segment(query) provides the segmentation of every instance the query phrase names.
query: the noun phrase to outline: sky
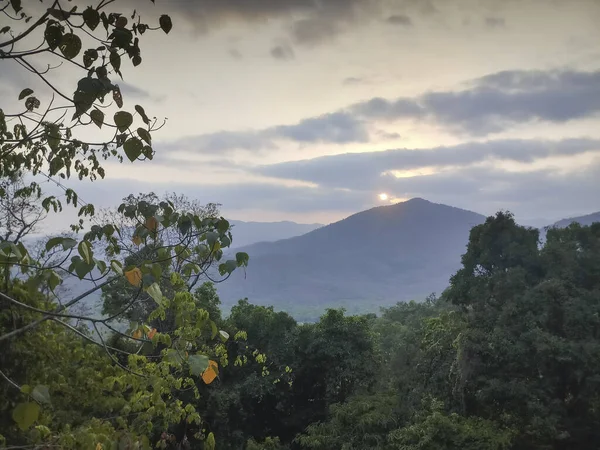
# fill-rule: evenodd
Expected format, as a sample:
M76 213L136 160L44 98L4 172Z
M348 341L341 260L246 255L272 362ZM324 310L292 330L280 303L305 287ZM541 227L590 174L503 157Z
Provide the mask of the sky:
M418 197L487 214L510 209L522 223L539 225L600 210L600 2L593 0L184 0L123 0L112 4L128 13L134 8L150 21L167 12L175 25L170 34L148 33L141 42L143 64L136 68L127 65L121 85L125 102L142 104L149 115L168 118L166 125L152 137L156 156L152 162L105 163L107 178L93 183L71 182L83 199L101 206L113 206L129 193L174 191L205 202L220 202L224 216L242 220L265 221L291 220L304 223L329 223L365 209ZM0 97L27 80L27 74L1 64Z

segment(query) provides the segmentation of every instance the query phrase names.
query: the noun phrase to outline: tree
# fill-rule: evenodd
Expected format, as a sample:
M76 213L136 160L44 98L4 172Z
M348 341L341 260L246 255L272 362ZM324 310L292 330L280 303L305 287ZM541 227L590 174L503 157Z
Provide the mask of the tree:
M200 308L189 289L198 280L204 259L216 265L221 278L248 264L248 255L241 253L223 263L223 249L231 244L230 224L222 217L203 215L169 201L138 199L124 202L117 211L123 222L96 224L87 229L84 218L95 214L93 205L82 202L75 191L64 187L66 202L79 207L80 220L71 230L86 234L53 236L45 243L45 253L62 256L58 261L34 257L23 242L0 238L0 264L5 268L0 275L1 324L0 339L4 354L14 356L2 365L1 378L12 394L1 421L17 424L9 431L10 445L25 446L49 445L64 448L106 448L116 445L149 447L150 443L165 447L171 443L168 427L186 423L181 443L192 435L214 449L214 435L202 428L203 421L193 404L199 395L197 380L209 385L218 375L218 368L227 365L226 333L205 334L206 327L216 328L207 311ZM18 175L98 180L106 175L100 161L109 159L137 161L153 159L152 134L163 125L155 118L149 118L141 104L127 109L115 77L122 77L123 61L127 57L135 67L142 62L139 44L145 33L160 29L168 34L172 26L170 17L162 15L156 28L142 22L140 15L108 10L116 5L111 0L101 0L82 9L59 0L40 5L13 0L1 0L0 10L11 22L0 29L0 60L1 68L17 66L32 73L42 84L37 93L27 86L14 96L25 105L10 113L4 104L0 114L0 178L14 181ZM135 289L122 309L106 318L74 314L73 309L96 291L124 279ZM128 334L118 330L112 325L145 294L155 301L146 323L136 323ZM66 371L75 366L82 368L81 389L74 390L81 398L70 398L69 406L81 405L81 411L64 416L60 397L65 395ZM58 197L44 195L34 178L27 191L9 186L0 191L0 197L6 201L11 192L36 194L45 210L61 213L62 204ZM42 294L46 288L55 293L66 275L89 283L90 288L74 298L57 298ZM129 249L120 236L119 223L135 223L131 236L133 243L152 250L123 265L120 256ZM40 360L49 366L53 364L38 354L54 348L55 370L46 371L18 363ZM158 331L147 324L172 313L175 328ZM116 404L98 408L87 395L117 397ZM118 347L110 345L104 337L109 329L126 342ZM72 75L79 77L73 95L67 95L65 85ZM85 373L93 371L93 389L86 390ZM182 389L191 395L183 401L173 395ZM170 290L161 291L161 280L168 275ZM177 237L167 242L158 238L164 234ZM51 62L47 69L41 67L47 61Z

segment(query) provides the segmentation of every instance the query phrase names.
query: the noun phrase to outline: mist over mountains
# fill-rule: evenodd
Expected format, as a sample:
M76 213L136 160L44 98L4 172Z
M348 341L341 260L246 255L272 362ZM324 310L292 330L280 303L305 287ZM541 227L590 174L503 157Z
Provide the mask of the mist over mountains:
M439 295L447 288L450 276L461 267L461 255L465 252L471 228L484 222L487 217L474 212L428 201L419 197L408 201L387 206L381 206L360 212L327 226L289 222L260 223L232 220L234 240L233 251L246 251L250 256L250 263L246 271L235 271L227 281L217 285L224 312L243 298L260 305L273 305L276 310L286 311L301 321L314 321L328 308L344 307L350 313L379 312L380 307L411 300L422 300L432 293ZM600 212L583 216L565 219L540 229L541 240L545 237L546 227L566 227L573 222L589 225L600 220ZM62 292L70 298L92 287L91 283L68 277L63 284ZM81 306L88 314L99 315L102 307L99 291L86 300Z

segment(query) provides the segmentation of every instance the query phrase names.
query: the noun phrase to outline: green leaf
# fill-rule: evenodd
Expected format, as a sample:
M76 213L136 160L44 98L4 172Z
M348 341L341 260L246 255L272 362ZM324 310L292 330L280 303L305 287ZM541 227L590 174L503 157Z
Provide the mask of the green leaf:
M56 272L52 271L51 270L48 281L48 286L52 292L55 292L55 288L59 286L61 282L61 278L60 277Z
M206 238L207 242L211 249L213 248L218 239L218 233L214 232L208 232L206 236Z
M145 129L141 127L140 126L137 130L138 135L148 144L151 145L151 137L149 132Z
M246 266L248 265L249 260L249 256L247 253L243 252L240 252L236 253L236 261L239 267Z
M179 352L177 350L173 349L168 349L165 355L165 360L171 363L180 364L183 362L183 358Z
M114 116L114 120L115 124L120 132L124 132L130 127L133 122L133 116L129 112L123 111L118 111Z
M226 342L229 338L230 337L228 333L226 331L222 330L220 330L219 333L220 337L222 341L222 342Z
M143 144L138 138L134 137L129 139L124 143L123 147L126 154L129 160L133 162L141 155L143 148Z
M63 34L59 48L64 57L70 60L76 57L80 52L82 47L82 43L80 38L76 35L72 33L68 33L64 35Z
M53 50L57 48L60 44L62 40L63 35L61 29L57 26L48 26L44 33L44 37L50 49Z
M34 92L32 89L28 88L24 89L23 89L19 95L19 100L21 100L30 95L34 93Z
M93 109L90 113L91 120L99 127L97 128L101 128L104 122L104 114L101 110L97 109Z
M146 290L146 293L152 298L153 298L158 305L161 305L163 301L163 297L159 284L155 282L155 283L151 284Z
M80 254L82 258L87 264L92 264L93 262L93 258L92 256L93 254L90 242L85 241L81 241L78 247L79 254Z
M100 21L100 16L99 12L90 6L82 13L82 15L84 22L91 30L95 30L98 25Z
M122 263L116 260L111 260L111 261L110 265L113 271L119 275L123 275Z
M142 60L141 56L136 54L132 58L132 62L134 66L135 67L141 64Z
M172 23L171 18L167 15L162 15L159 19L159 24L162 30L167 34L169 33L172 28Z
M218 333L218 329L216 324L215 322L211 320L210 322L211 328L211 339L214 339Z
M190 369L190 375L200 376L208 367L209 363L209 357L205 355L201 355L193 355L189 356L188 361Z
M49 251L53 248L57 246L62 244L63 250L67 250L76 246L77 242L75 239L62 237L55 237L48 240L46 244L46 250Z
M238 267L238 264L236 260L229 260L224 263L219 265L219 271L221 275L230 274Z
M139 105L135 105L135 109L137 113L141 116L145 124L149 124L150 122L149 118L147 116L143 107Z
M31 395L37 402L47 404L51 404L51 400L50 396L49 389L47 386L43 385L36 385L33 390L31 394Z
M12 417L22 431L26 431L38 419L40 411L40 407L37 403L33 402L27 402L18 404L13 411Z

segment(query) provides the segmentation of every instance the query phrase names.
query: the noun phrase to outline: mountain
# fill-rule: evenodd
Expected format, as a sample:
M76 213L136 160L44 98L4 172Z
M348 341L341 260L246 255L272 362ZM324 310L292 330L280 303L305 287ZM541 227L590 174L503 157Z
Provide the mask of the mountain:
M302 235L323 226L322 224L301 224L289 221L273 222L248 222L236 220L230 220L232 226L233 240L232 248L237 248L261 242L269 242L276 241Z
M574 222L578 223L583 226L588 226L596 222L600 222L600 212L596 212L591 214L577 217L564 219L555 223L550 227L563 228L568 226Z
M596 222L600 222L600 212L596 212L591 214L575 217L563 219L558 221L553 224L540 229L540 239L542 243L545 242L546 237L547 229L552 228L564 228L575 222L583 226L588 226Z
M227 307L246 297L253 303L273 306L291 313L299 320L313 320L327 307L345 307L350 313L376 311L381 307L412 299L422 299L433 292L440 294L447 286L449 278L460 266L460 257L465 252L470 229L485 221L485 217L476 213L416 198L406 202L375 208L355 214L345 219L300 236L274 242L251 245L242 249L250 254L250 264L245 274L238 271L226 282L217 286L222 302Z

